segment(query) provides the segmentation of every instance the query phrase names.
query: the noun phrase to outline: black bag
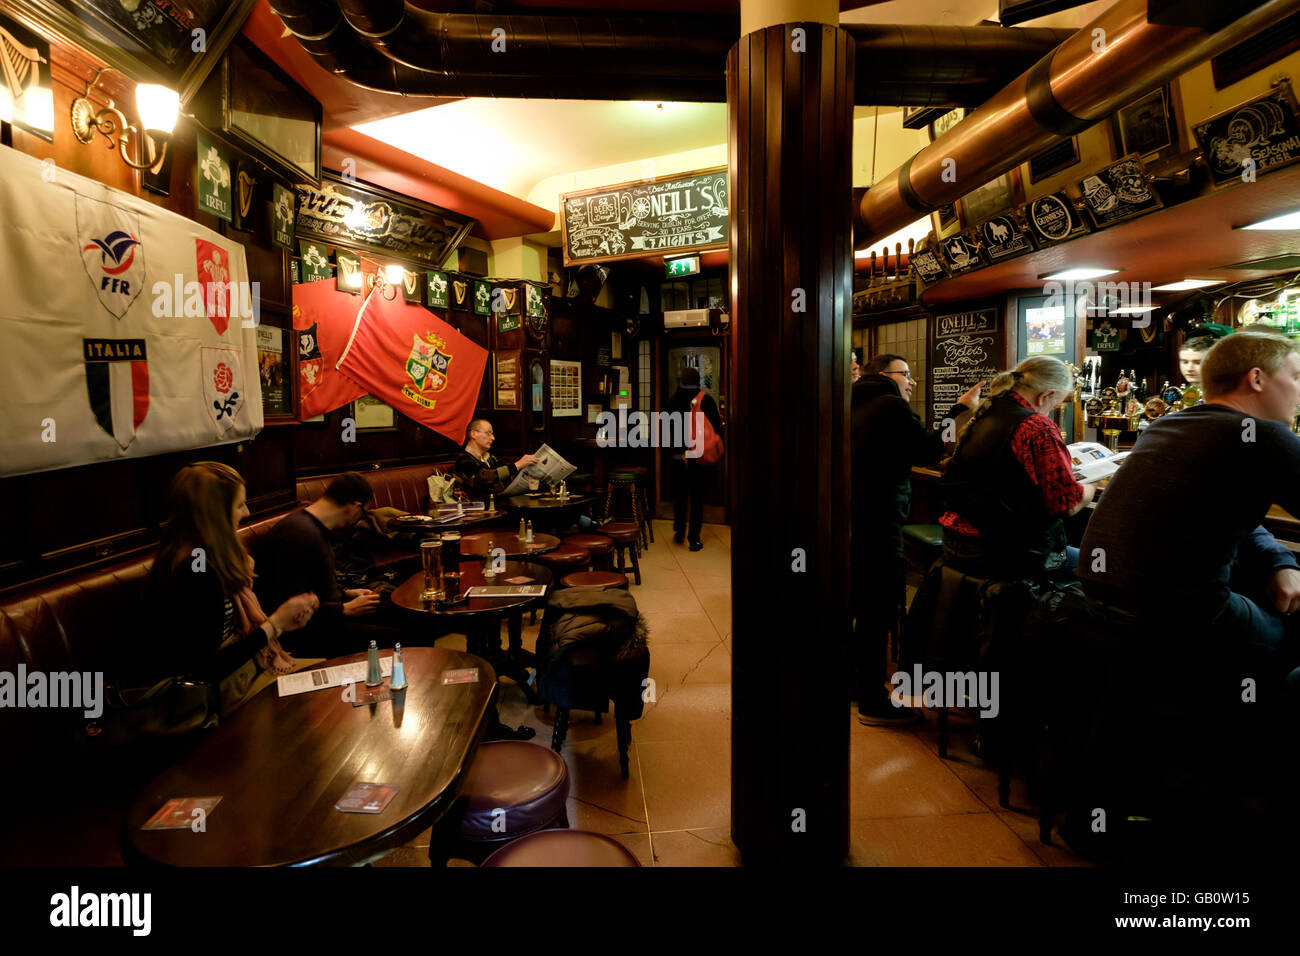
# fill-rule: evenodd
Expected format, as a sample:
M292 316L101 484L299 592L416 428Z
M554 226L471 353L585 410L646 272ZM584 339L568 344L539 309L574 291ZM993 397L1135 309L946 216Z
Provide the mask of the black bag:
M86 728L87 735L95 739L98 746L121 747L177 740L216 724L219 717L219 704L216 690L209 684L183 677L171 677L146 688L121 688L114 684L106 686L106 704L104 714Z

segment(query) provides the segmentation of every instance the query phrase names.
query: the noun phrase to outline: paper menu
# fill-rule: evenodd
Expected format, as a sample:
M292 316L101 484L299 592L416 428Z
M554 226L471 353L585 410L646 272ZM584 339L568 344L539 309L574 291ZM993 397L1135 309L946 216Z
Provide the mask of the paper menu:
M1074 470L1074 478L1081 483L1092 483L1115 473L1130 452L1112 452L1104 445L1093 442L1079 442L1067 446Z
M352 663L313 669L280 676L277 680L278 695L282 697L354 683L364 683L367 675L367 661L363 660ZM380 658L380 667L382 676L391 678L392 668L392 654Z

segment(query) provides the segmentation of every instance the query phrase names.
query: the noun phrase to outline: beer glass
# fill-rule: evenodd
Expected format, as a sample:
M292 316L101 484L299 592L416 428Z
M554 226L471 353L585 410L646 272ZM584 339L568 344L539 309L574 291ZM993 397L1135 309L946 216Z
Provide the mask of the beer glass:
M420 547L424 584L420 597L422 601L433 601L438 599L442 583L442 543L436 535L432 538L423 541Z
M447 531L442 534L441 543L441 561L443 581L447 601L454 601L459 598L460 576L459 568L460 562L460 548L461 534L457 531Z

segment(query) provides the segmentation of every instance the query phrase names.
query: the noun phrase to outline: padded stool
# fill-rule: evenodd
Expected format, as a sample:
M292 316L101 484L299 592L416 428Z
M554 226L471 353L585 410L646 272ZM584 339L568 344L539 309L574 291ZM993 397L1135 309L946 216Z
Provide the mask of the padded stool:
M643 547L648 548L648 544L654 541L652 518L652 513L649 505L647 488L650 482L650 471L647 467L632 465L618 466L615 470L619 472L624 472L634 475L636 479L635 495L639 503L644 529L647 534L643 534Z
M585 571L591 564L591 553L586 549L567 544L562 544L551 552L531 557L533 560L551 569L555 578L563 585L563 576L574 573ZM537 611L535 607L530 610L530 623L536 623Z
M578 472L576 471L568 475L565 481L574 490L590 493L594 492L594 485L595 479L594 474L587 472Z
M610 837L593 832L576 830L547 830L534 833L516 840L497 850L482 863L482 867L639 867L639 862L627 849Z
M633 523L621 523L615 522L602 526L602 533L613 540L617 558L615 570L625 574L628 569L626 564L625 553L630 556L632 569L636 584L641 585L638 556L639 550L639 542L643 535L643 530Z
M628 590L629 584L626 575L618 572L596 571L592 572L574 572L566 575L560 580L564 587L573 588L579 587L594 588L605 590L619 589Z
M614 539L604 534L583 533L566 536L563 540L564 544L587 550L591 556L593 567L599 566L605 569L610 569L614 552Z
M569 790L569 774L563 758L548 748L522 741L482 742L466 777L457 802L464 808L454 832L450 821L443 827L436 826L430 844L430 859L433 866L443 866L451 856L466 857L477 863L505 843L532 832L555 827L568 828L566 803ZM444 818L458 816L450 812Z
M613 471L608 477L603 515L606 519L617 516L615 505L615 494L620 491L626 494L630 502L633 521L638 529L638 537L648 547L648 536L646 532L647 517L643 508L643 493L641 486L646 469L625 468Z
M924 579L930 567L943 553L943 528L939 525L927 525L909 524L902 527L904 557L909 569L915 572L918 579Z

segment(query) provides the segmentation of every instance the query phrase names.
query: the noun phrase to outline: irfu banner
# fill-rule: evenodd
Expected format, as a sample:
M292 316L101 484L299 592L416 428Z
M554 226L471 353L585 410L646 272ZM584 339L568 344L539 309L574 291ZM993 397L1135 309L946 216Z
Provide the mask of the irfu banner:
M228 222L232 221L231 166L228 156L223 155L219 147L200 132L197 136L198 149L197 200L199 211L216 215Z
M308 283L332 278L326 247L320 244L304 241L300 241L300 254L302 266L302 283Z
M273 183L271 216L272 238L275 244L291 251L294 249L295 210L295 193L278 183Z

